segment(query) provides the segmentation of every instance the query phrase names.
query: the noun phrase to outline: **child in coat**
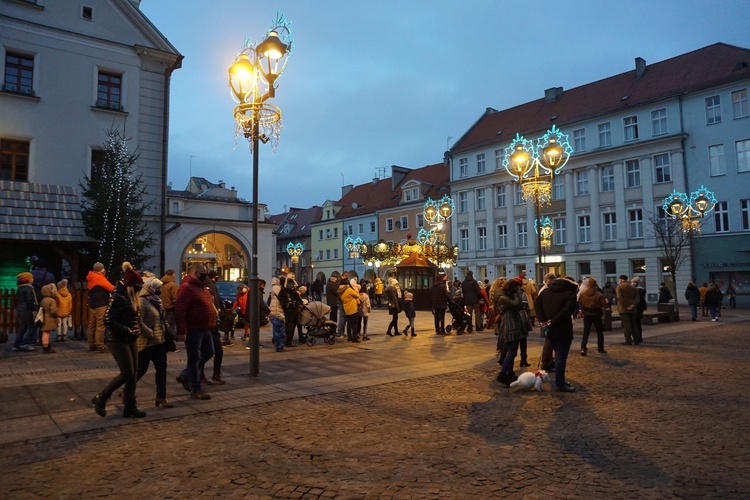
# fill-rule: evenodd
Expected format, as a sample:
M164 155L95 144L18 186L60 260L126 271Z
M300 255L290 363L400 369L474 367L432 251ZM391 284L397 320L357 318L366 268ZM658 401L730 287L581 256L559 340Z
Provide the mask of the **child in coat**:
M238 316L237 312L232 307L233 305L231 300L224 300L224 308L219 313L219 323L220 329L224 336L222 346L229 347L233 345L230 339L230 334L233 338L234 329L237 322Z
M57 304L58 323L56 341L63 341L67 340L68 329L72 326L72 320L71 316L72 308L72 296L67 287L68 280L64 279L57 284L56 306Z
M362 334L362 339L366 341L371 339L367 335L367 330L368 320L371 310L371 301L368 293L363 287L360 291L360 301L358 313L359 317L357 328L357 332Z
M410 292L406 292L404 295L404 310L406 317L409 322L409 324L402 333L409 339L409 330L411 330L411 336L415 338L416 334L414 328L414 322L416 315L415 308L413 302L413 294Z

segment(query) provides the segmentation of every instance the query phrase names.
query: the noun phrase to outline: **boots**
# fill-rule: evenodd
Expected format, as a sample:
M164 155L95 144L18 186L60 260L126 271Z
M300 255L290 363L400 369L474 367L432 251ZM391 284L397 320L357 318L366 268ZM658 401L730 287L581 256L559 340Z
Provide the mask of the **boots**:
M99 393L92 399L92 403L94 406L95 411L98 415L102 417L106 416L106 403L109 398L109 396L102 394L104 393Z
M57 352L48 345L43 347L43 353L55 353Z
M135 403L125 406L123 412L123 418L143 418L147 416L145 412L139 410Z
M416 334L414 329L412 327L411 331L411 335L412 337L416 337Z
M409 326L408 326L404 329L403 334L403 335L408 336Z
M163 406L166 408L171 408L174 406L165 398L158 398L158 396L155 400L155 407Z

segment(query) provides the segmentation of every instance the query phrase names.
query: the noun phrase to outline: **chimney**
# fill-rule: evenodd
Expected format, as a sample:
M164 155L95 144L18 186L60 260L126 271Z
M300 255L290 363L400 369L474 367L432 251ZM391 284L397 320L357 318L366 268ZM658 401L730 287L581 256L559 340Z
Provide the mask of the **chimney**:
M347 194L353 189L353 185L351 183L350 185L342 186L342 197L343 197Z
M378 183L379 179L378 177L374 177L372 180L372 184L375 185L379 184Z
M636 59L635 57L636 73L636 80L640 80L643 76L645 72L646 68L646 62L643 58L639 57L637 57Z
M562 97L563 93L563 87L554 87L545 90L545 103L553 102Z

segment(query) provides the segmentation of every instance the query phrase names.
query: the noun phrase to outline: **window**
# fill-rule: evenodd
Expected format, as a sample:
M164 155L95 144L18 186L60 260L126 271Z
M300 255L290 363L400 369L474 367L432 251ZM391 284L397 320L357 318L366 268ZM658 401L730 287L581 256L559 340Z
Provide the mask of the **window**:
M736 119L742 118L750 116L750 112L748 106L748 102L747 89L737 90L731 93L732 99L733 118Z
M668 153L664 154L654 155L655 174L656 182L659 183L671 182L671 175L670 158Z
M522 187L520 183L515 183L514 186L515 186L514 197L515 205L520 205L524 203Z
M353 236L353 224L352 226L351 224L347 226L347 233L345 235Z
M707 124L713 124L721 122L721 113L720 96L716 95L705 99L706 112L706 116Z
M178 201L172 201L171 203L171 207L170 214L179 214L180 212L180 202Z
M606 147L612 145L612 141L611 126L610 122L606 122L598 125L599 145L601 147Z
M726 165L723 144L719 145L709 146L709 157L710 175L713 176L726 175Z
M4 180L25 182L28 181L29 141L17 141L2 139L0 142L0 180Z
M392 218L387 218L386 221L386 232L393 232L394 229L393 220Z
M737 172L746 172L750 171L750 139L746 140L736 142Z
M358 223L358 234L361 235L364 233L364 223Z
M586 144L585 129L579 129L573 131L574 147L574 152L582 152L586 150Z
M333 238L336 239L339 237L338 232L338 227L334 227L333 230Z
M330 249L326 249L326 260L330 260L331 258L331 251Z
M3 90L28 95L33 95L33 84L34 60L32 56L28 56L7 52L5 58L5 82Z
M373 221L371 221L370 224L370 233L375 233L376 231L376 223Z
M608 282L614 284L618 283L616 266L616 261L602 261L605 277L605 283Z
M423 228L424 226L424 218L423 213L419 213L417 214L416 215L416 228Z
M641 185L640 170L640 163L638 159L633 160L626 160L625 164L626 176L626 187L637 187Z
M406 230L409 228L408 223L408 217L407 215L403 215L401 216L400 217L400 229L402 230Z
M487 250L487 227L477 227L477 250Z
M338 248L334 248L336 249L333 249L333 257L334 259L338 259Z
M467 177L468 175L468 159L462 157L459 161L459 177Z
M464 192L459 192L458 199L459 197L458 209L459 213L463 213L468 212L468 195L466 191L462 191Z
M485 155L486 154L482 153L476 155L477 171L478 175L480 173L484 173L485 171Z
M122 80L121 75L103 72L100 71L98 77L97 101L95 106L115 110L121 110L121 102Z
M636 276L641 277L640 286L646 289L646 280L645 271L646 273L645 259L631 259L631 275L635 277Z
M633 116L624 118L624 125L625 141L634 141L639 138L637 116Z
M666 108L662 108L651 112L652 126L652 133L654 136L663 135L668 133L667 124L667 112Z
M558 218L553 220L554 234L554 243L557 245L562 245L566 244L566 222L564 218Z
M485 200L485 190L486 189L482 188L475 191L475 210L482 210L486 209Z
M318 252L317 259L318 260L323 260L323 250L319 250Z
M742 230L745 231L750 230L750 199L745 199L741 200L740 199L741 214Z
M105 164L106 156L106 151L99 149L93 149L91 152L91 161L90 176L91 184L98 184L102 178L103 170Z
M604 230L603 239L606 241L613 241L617 239L616 213L603 213L603 226Z
M607 192L614 191L614 165L608 165L603 167L602 166L601 177L601 192Z
M578 217L578 243L587 243L591 241L591 224L590 215L584 215Z
M517 248L523 248L528 246L528 231L526 222L520 222L516 224L517 226Z
M460 250L463 251L468 251L469 249L469 244L468 246L469 238L469 233L468 229L462 228L464 229L459 229L459 242Z
M729 223L728 202L724 201L719 201L721 202L716 203L714 210L715 232L719 233L722 232L729 232Z
M630 234L631 239L643 238L643 214L641 209L628 210Z
M564 178L558 175L554 177L553 182L553 189L552 198L555 200L559 200L564 198Z
M580 277L591 276L591 267L590 262L578 262L578 274Z
M419 199L419 188L411 188L407 189L404 189L404 201L408 202L411 201L415 201Z
M494 151L495 157L495 170L498 170L502 168L502 162L504 157L504 153L502 149L497 149Z
M323 229L319 230L319 233L318 240L321 241L323 240L323 230L321 230Z
M580 195L589 195L589 191L588 170L581 170L576 172L576 177L577 193L580 197Z
M507 226L503 224L497 226L497 249L507 249Z
M93 20L93 8L89 6L82 6L82 10L81 15L82 18L88 20Z
M502 208L506 206L506 197L505 193L506 193L505 185L500 185L495 187L496 201L496 208Z

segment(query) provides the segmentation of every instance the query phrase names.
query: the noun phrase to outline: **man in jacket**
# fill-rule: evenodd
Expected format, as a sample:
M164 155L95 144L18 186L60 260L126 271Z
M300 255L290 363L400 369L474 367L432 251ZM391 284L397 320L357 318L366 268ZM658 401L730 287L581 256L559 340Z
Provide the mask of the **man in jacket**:
M172 332L176 332L174 313L175 302L177 291L179 287L175 280L175 271L169 268L161 279L162 283L161 289L161 295L160 295L165 314L165 319Z
M104 344L104 318L111 294L114 290L114 285L110 283L106 277L103 263L97 262L92 269L87 275L86 279L88 286L89 315L88 330L88 342L90 351L106 352L106 348Z
M437 274L430 292L435 330L436 335L446 335L445 324L445 316L448 305L448 293L444 282L443 281L443 275Z
M191 393L191 398L205 400L211 397L201 390L199 371L202 360L208 360L214 355L213 342L211 331L217 327L217 315L212 296L205 284L207 273L204 264L196 263L191 268L191 272L184 279L178 290L175 305L175 317L178 340L184 340L187 354L187 366L176 379Z
M567 277L553 280L537 297L534 303L534 307L541 326L549 329L548 337L555 352L555 374L557 390L563 392L574 392L575 388L566 383L565 374L567 358L573 338L573 330L572 315L576 308L578 287L575 281Z
M21 351L35 351L31 344L35 341L36 331L34 323L34 317L38 308L38 304L33 286L33 275L29 272L21 272L17 277L16 309L17 327L15 340L12 349L13 352Z
M223 307L216 283L221 278L215 270L208 271L208 274L205 283L208 290L211 295L217 315L217 327L211 330L211 334L214 348L213 367L213 375L210 381L205 377L205 365L207 360L201 360L200 371L200 378L202 383L222 385L226 383L221 375L221 369L223 358L223 348L221 340L221 336L218 327L218 314Z
M633 339L637 339L636 320L636 308L639 302L639 297L637 289L629 283L627 275L620 275L619 279L619 283L616 289L617 304L624 332L625 340L624 345L633 345Z
M638 296L635 314L633 344L640 344L643 342L642 331L642 320L644 313L647 308L646 294L646 290L640 286L640 277L635 277L631 279L631 283L636 289Z
M338 316L338 304L339 300L338 293L338 289L339 273L335 270L331 275L326 286L326 303L331 309L329 319L334 322L337 322Z
M479 303L480 302L481 294L480 288L477 282L474 278L473 271L469 270L461 286L463 297L463 302L466 307L468 312L474 317L474 321L477 332L483 331L481 313L481 307ZM471 325L469 325L468 331L471 332Z

